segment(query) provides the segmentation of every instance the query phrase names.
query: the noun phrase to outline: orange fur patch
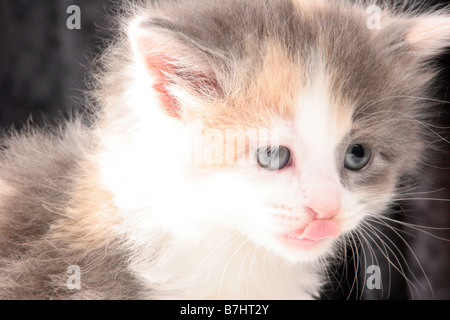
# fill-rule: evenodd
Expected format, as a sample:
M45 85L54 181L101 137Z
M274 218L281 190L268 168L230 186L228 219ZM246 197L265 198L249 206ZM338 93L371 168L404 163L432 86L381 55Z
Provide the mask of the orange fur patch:
M309 13L313 14L316 9L321 9L326 8L326 0L293 0L293 4L295 5L297 9L304 13Z
M265 51L262 60L257 68L250 73L247 83L237 90L225 101L220 105L211 106L207 109L213 110L213 113L207 112L203 118L204 125L208 127L225 129L240 128L242 129L259 127L266 128L270 128L274 119L293 120L298 99L302 84L303 73L301 64L294 57L290 56L286 49L279 42L274 39L266 42Z
M334 102L335 108L329 108L333 115L333 119L335 119L336 127L337 131L336 136L339 140L343 139L345 135L347 135L354 126L353 118L353 114L354 108L351 107L351 103L346 101L343 99L339 99L339 101Z
M222 168L237 164L241 161L250 161L248 151L251 140L255 141L259 139L259 130L263 128L271 129L275 120L293 121L295 117L295 111L298 106L298 98L301 90L303 73L301 64L293 58L281 44L275 40L267 41L263 58L258 67L250 74L248 82L224 101L218 104L212 103L194 111L199 113L191 114L193 118L198 117L202 118L203 128L202 137L203 141L194 152L198 164Z
M62 237L70 239L70 247L74 249L84 250L87 248L95 249L104 245L113 237L113 229L122 222L117 215L117 209L113 203L113 198L112 194L104 189L99 181L96 168L92 164L84 162L85 174L81 176L73 193L72 201L66 213L66 219L61 219L54 227L56 239L60 233Z
M14 193L14 189L8 184L4 181L0 179L0 197L4 197L12 195Z
M13 195L14 195L15 191L13 187L12 187L4 181L0 179L0 209L2 206L2 201L4 201L9 197ZM0 210L0 226L4 224L7 221L6 216L3 215ZM1 228L0 230L1 232Z

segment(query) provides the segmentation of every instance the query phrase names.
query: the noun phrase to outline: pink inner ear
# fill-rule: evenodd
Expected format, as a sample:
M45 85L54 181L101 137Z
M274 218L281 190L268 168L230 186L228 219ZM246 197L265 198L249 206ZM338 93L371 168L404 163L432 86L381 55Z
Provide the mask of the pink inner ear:
M212 71L206 63L201 66L196 66L185 62L188 68L177 69L175 62L175 58L171 57L170 53L164 52L165 49L151 50L158 45L146 37L138 40L139 51L143 53L146 66L155 78L153 86L158 95L162 108L168 116L179 118L181 115L181 106L175 97L169 93L168 87L171 83L171 79L167 75L173 75L183 80L187 86L201 96L207 98L212 98L211 94L216 95L222 94L221 88L217 80Z
M141 40L139 42L140 51L145 53L145 62L147 67L155 77L155 83L152 85L158 94L161 106L168 115L172 117L180 117L180 110L177 100L169 92L167 88L170 83L169 79L167 77L167 73L175 73L175 66L171 62L172 59L167 55L161 52L160 53L154 52L148 53L148 48L152 47L151 41Z

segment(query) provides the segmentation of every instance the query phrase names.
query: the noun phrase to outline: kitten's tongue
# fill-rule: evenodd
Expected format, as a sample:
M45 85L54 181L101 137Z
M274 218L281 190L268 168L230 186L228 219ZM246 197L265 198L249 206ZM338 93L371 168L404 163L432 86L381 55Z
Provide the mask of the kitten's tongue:
M340 225L337 221L333 220L314 220L306 227L302 234L300 238L315 241L322 240L328 238L335 238L339 236L341 231Z

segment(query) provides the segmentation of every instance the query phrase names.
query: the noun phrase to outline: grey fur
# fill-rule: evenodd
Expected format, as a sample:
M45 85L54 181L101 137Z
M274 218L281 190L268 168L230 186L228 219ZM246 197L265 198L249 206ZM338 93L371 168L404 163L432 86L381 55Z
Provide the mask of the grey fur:
M86 126L79 122L67 123L64 128L45 132L39 130L31 129L3 140L0 169L1 179L14 189L13 194L5 199L3 195L0 199L1 222L0 227L0 299L93 299L136 298L139 286L126 271L126 254L119 251L112 240L108 248L85 248L85 250L72 250L69 245L76 239L51 231L52 226L64 219L69 219L65 214L70 202L71 194L80 172L79 164L83 157L94 145L91 134ZM82 290L70 289L66 285L70 275L66 269L72 265L78 265L82 271Z

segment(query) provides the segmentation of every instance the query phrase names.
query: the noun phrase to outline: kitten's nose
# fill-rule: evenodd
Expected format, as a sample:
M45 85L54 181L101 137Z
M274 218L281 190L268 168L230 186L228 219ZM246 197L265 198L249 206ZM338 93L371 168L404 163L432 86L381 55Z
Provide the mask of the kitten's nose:
M305 205L305 209L308 215L314 220L319 220L330 219L336 215L339 211L339 207L332 206L328 207L321 206L319 209L317 206L312 207L307 205L306 207Z
M329 219L335 216L340 211L341 205L340 183L337 180L329 177L325 177L315 181L314 185L311 185L305 192L305 209L308 214L313 220L324 219Z

